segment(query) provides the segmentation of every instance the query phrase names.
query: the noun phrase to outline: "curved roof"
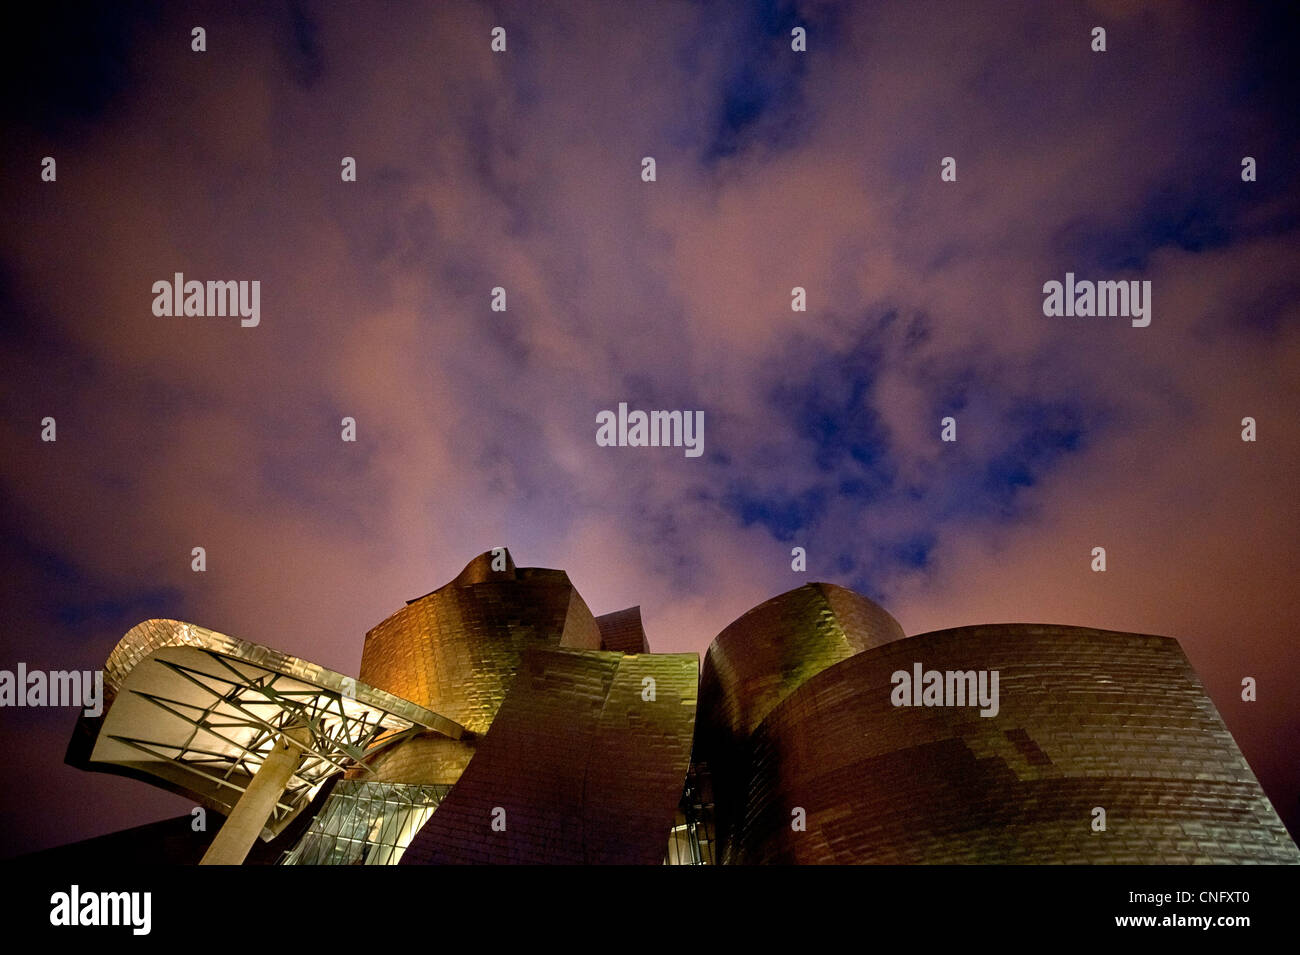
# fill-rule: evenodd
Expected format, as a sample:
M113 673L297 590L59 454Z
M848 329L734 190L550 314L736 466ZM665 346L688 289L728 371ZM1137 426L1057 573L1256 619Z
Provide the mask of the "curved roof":
M769 599L741 616L716 636L705 657L701 676L700 719L743 737L752 732L779 702L816 674L849 656L905 638L903 630L894 618L873 602L850 590L829 583L811 583Z

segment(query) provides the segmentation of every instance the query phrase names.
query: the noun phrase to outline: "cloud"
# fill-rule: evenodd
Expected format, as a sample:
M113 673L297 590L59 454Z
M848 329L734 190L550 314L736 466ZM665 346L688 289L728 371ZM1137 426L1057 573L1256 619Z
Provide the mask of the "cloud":
M364 632L411 597L449 580L472 554L507 543L521 564L565 568L597 614L639 602L655 650L700 650L740 612L807 579L833 579L883 600L910 632L961 623L1033 619L1154 631L1179 636L1292 827L1296 794L1276 742L1297 719L1294 703L1233 704L1240 674L1259 673L1264 694L1296 677L1287 581L1300 569L1286 489L1297 457L1294 134L1277 40L1242 18L1190 6L1001 6L999 14L911 3L887 5L555 5L546 16L465 3L360 22L344 7L300 5L272 14L206 13L209 53L189 51L188 24L169 8L114 30L122 55L43 97L36 150L6 139L19 171L50 151L60 162L57 186L12 176L0 188L9 218L0 240L0 293L9 315L0 362L8 566L20 581L10 653L49 650L45 665L98 666L134 615L173 614L355 674ZM1152 327L1043 317L1041 284L1066 272L1153 280ZM151 315L149 285L179 270L198 279L260 278L263 324ZM618 405L706 411L705 455L595 445L595 413ZM161 803L145 801L24 837L34 847L157 818ZM84 784L58 762L67 733L52 719L43 746L29 746L18 791L42 776L69 794ZM1091 54L1087 28L1105 15L1111 52ZM486 41L498 21L509 29L509 54L492 55ZM35 441L43 414L58 417L58 444ZM809 24L809 54L788 49L794 22ZM1261 182L1239 182L1244 154L1261 157ZM1112 570L1093 576L1088 551L1106 544ZM1237 439L1244 414L1260 419L1260 443ZM957 444L938 442L940 417L958 418ZM789 571L793 545L808 548L808 575ZM1255 63L1273 63L1276 82L1251 86ZM357 418L358 443L338 440L343 415ZM195 544L208 548L208 573L188 569ZM940 158L957 158L958 182L939 181ZM342 156L357 158L358 182L339 181ZM809 311L790 312L794 285L808 289ZM644 155L656 156L658 182L639 181ZM508 289L506 313L488 307L496 285Z

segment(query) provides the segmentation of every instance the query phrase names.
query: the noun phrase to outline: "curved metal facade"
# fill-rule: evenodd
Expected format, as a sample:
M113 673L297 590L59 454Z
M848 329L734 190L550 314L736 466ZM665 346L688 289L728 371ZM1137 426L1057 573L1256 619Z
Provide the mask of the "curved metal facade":
M564 646L599 650L601 643L600 631L592 614L563 571L515 567L506 553L505 570L492 571L490 553L473 560L456 580L431 593L414 600L372 629L366 636L361 665L361 680L453 719L476 734L487 731L528 648Z
M309 729L302 761L270 812L263 838L307 832L292 861L414 863L1107 863L1300 862L1297 850L1176 641L1163 637L1060 626L1015 624L958 628L907 638L892 616L866 598L828 583L807 584L765 602L731 623L711 644L701 670L696 654L651 654L637 607L595 618L562 571L516 567L505 550L477 556L450 584L414 600L367 633L359 682L273 650L176 621L145 621L122 638L105 665L105 712L79 718L68 763L131 775L192 796L220 812L232 811L277 735ZM947 674L950 697L898 692L899 677ZM978 702L953 692L995 672L997 692Z
M564 863L655 864L661 863L690 760L699 663L695 654L644 654L558 649L532 649L525 656L520 674L467 770L402 856L402 864Z
M690 761L698 680L697 656L650 654L638 607L594 618L564 572L516 567L507 553L479 555L449 584L410 603L368 633L362 663L363 678L456 717L478 737L452 740L427 733L366 759L369 780L420 786L455 784L453 789L413 842L404 862L661 862ZM499 806L508 815L506 832L491 831L492 811ZM645 679L654 681L653 699L642 699Z
M873 602L849 590L828 583L811 583L777 596L747 612L722 631L710 646L702 667L695 760L710 781L716 800L714 823L719 847L726 847L731 826L743 800L748 771L746 752L750 735L776 706L823 670L864 651L904 639L904 632L896 620Z
M823 669L864 650L902 639L905 635L896 620L877 605L852 591L828 583L811 583L772 598L737 619L719 634L707 651L701 679L701 715L709 724L744 736L752 732L781 700Z
M601 636L601 649L632 654L649 653L648 640L644 630L639 605L627 609L599 616L596 620Z
M269 649L176 621L147 621L128 632L106 661L106 709L101 719L82 718L67 757L73 765L126 773L193 796L223 814L236 812L240 794L252 789L260 753L290 729L303 735L301 763L270 801L266 837L284 829L323 786L338 784L286 861L341 864L397 861L417 829L425 825L407 861L659 863L664 857L690 761L698 683L698 656L649 654L638 607L595 619L563 571L517 567L503 550L478 556L448 585L414 600L369 632L363 652L362 683ZM497 805L509 812L509 830L498 835L490 827ZM229 764L208 772L220 744L230 749ZM248 740L225 738L240 719ZM186 755L197 733L196 756ZM189 705L186 689L201 700Z
M1178 645L1170 638L1062 626L1000 625L960 628L921 635L855 655L812 677L771 711L747 744L745 797L723 861L743 863L1189 863L1300 862L1300 855ZM912 671L918 661L929 671L999 670L999 710L991 717L970 706L894 706L892 673ZM807 813L805 832L791 825L797 808ZM1094 830L1095 807L1105 809L1105 831Z

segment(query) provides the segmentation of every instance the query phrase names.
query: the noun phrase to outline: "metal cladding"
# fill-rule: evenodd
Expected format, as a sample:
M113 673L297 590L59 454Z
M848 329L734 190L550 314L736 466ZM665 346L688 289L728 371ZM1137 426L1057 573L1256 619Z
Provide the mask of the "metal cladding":
M489 728L527 649L559 646L592 649L601 648L601 635L595 619L563 571L516 567L504 548L495 557L491 551L473 560L455 580L433 592L412 601L367 633L361 661L361 680L451 718L476 734Z
M1300 862L1297 850L1176 641L1163 637L1047 625L996 625L933 632L857 654L809 678L769 713L747 743L745 795L722 860L735 863L1117 863L1140 864ZM918 663L928 671L999 671L999 706L992 717L969 705L894 705L895 673L913 673ZM791 818L802 808L807 830L795 831ZM1104 832L1096 827L1098 809L1104 810Z
M278 735L310 727L308 754L271 812L262 838L280 833L281 862L312 864L542 863L1300 863L1298 852L1175 640L1163 637L1060 626L1014 624L958 628L907 638L896 621L872 601L832 584L809 584L764 602L729 625L711 644L701 672L696 654L651 654L638 607L595 618L562 571L516 567L504 548L475 557L449 584L414 600L366 634L360 682L272 650L176 621L150 620L129 631L105 663L105 712L78 720L67 762L142 778L228 813Z
M812 583L779 595L744 614L720 633L707 652L702 674L701 707L710 723L747 737L773 708L814 674L858 652L905 638L901 627L889 614L859 594L831 584Z
M410 845L401 863L564 863L661 864L690 761L699 663L695 654L630 656L615 652L534 648L525 654L520 673L465 773Z
M437 733L422 733L390 746L371 750L364 756L363 765L352 766L346 771L347 778L379 782L424 786L454 784L474 756L475 740L468 735L459 739L452 739Z
M696 655L650 655L638 607L594 618L563 572L516 567L506 551L478 556L452 583L410 603L368 634L362 662L362 677L456 717L482 738L471 741L448 742L431 733L396 747L368 764L377 780L413 784L456 784L402 858L407 862L662 862L690 760L698 676ZM494 808L504 810L507 830L492 831Z
M718 635L707 652L701 675L696 761L707 765L716 799L716 839L725 848L733 815L742 803L748 769L745 756L748 738L775 706L819 672L862 651L904 639L902 627L880 607L852 591L828 583L811 583L768 600L741 616Z
M639 605L628 609L599 616L595 619L601 635L601 649L632 654L649 653L648 640L644 630Z

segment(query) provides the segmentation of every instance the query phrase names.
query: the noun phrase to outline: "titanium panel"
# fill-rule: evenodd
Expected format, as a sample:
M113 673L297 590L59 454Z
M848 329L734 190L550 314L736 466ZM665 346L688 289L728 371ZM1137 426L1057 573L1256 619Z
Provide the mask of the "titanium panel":
M828 583L811 583L787 592L756 606L724 629L712 643L704 660L699 696L699 726L697 731L695 759L707 765L716 802L713 820L717 844L725 847L734 814L743 805L748 738L773 708L813 677L832 665L868 649L905 639L899 624L879 606L851 591Z
M454 581L427 595L414 600L372 629L366 636L361 665L361 679L451 718L476 734L487 731L518 669L523 653L529 649L561 646L600 647L600 634L594 618L563 571L515 567L507 552L506 570L492 571L490 552L474 559Z
M856 655L814 676L773 710L750 741L745 804L739 825L724 849L724 861L744 863L1090 863L1151 864L1300 862L1300 855L1178 645L1171 638L1048 625L996 625L937 631ZM999 670L998 715L982 718L977 707L891 705L892 673L911 670L916 661L927 670ZM794 808L807 811L807 832L792 830ZM1106 831L1093 831L1093 807L1106 810Z
M649 653L649 647L638 605L624 610L602 615L596 618L601 637L600 649L631 654Z
M707 724L744 737L749 735L778 703L819 671L856 653L905 638L900 625L880 607L856 593L829 583L811 583L772 598L747 612L722 631L712 643L705 658L701 686L701 717Z
M692 654L630 656L615 652L536 648L525 654L520 674L465 773L404 854L402 864L482 863L590 863L661 864L688 766L695 708L697 658ZM643 698L646 676L655 680L654 700ZM504 832L493 829L494 811L505 826Z

